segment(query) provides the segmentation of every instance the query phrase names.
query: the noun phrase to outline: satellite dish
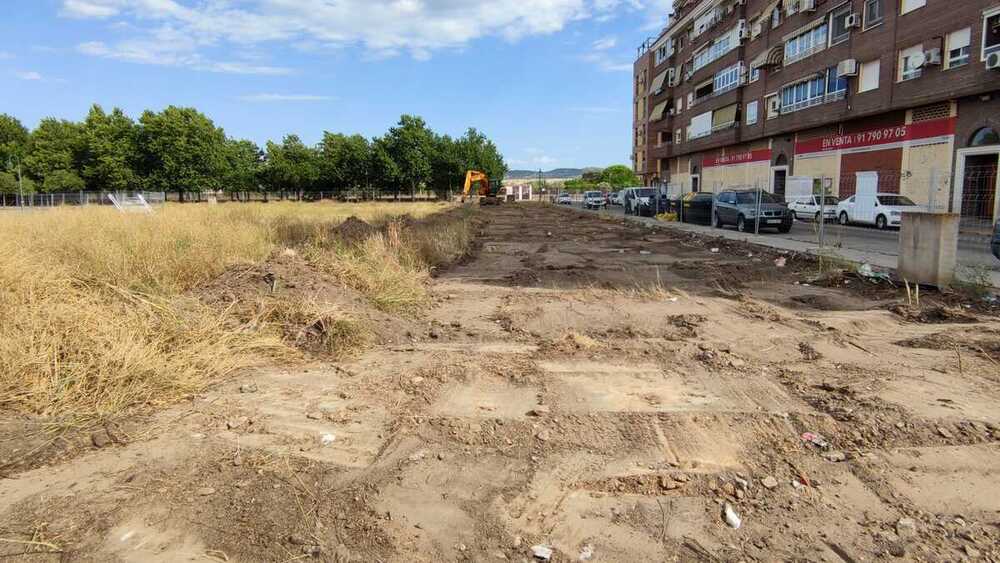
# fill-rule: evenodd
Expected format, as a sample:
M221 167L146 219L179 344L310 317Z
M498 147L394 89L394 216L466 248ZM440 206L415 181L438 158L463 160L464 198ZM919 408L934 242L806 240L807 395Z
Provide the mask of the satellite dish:
M927 60L925 54L921 52L916 54L909 57L909 63L911 68L915 69L922 68L926 64Z

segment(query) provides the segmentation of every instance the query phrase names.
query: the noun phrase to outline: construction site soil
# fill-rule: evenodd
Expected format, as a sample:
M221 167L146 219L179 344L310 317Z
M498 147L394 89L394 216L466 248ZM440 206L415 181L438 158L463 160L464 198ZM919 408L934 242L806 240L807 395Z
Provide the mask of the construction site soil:
M349 360L315 356L307 363L251 370L175 407L40 444L26 433L0 439L0 561L531 561L875 561L1000 560L1000 323L980 300L968 307L956 296L924 292L922 307L908 303L901 289L850 274L820 275L815 259L658 229L650 229L547 206L510 205L481 210L474 254L437 274L431 286L435 306L417 317L400 318L373 311L362 299L285 253L261 267L231 271L203 292L203 300L246 305L265 295L325 301L370 324L373 337L368 351ZM21 429L44 422L9 416L3 423ZM350 237L366 237L364 225L352 225Z

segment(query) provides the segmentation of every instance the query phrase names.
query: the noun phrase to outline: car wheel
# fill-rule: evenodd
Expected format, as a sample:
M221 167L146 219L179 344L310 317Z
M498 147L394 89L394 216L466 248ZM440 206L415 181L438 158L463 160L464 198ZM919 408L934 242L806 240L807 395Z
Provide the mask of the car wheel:
M793 222L799 220L798 215L797 217L797 212L793 210L792 212L791 210L791 215Z
M724 226L723 225L718 215L718 213L714 213L712 217L712 224L713 228L721 228Z
M736 227L739 232L746 232L746 223L745 219L743 215L739 215L737 220Z
M820 223L822 219L821 220L821 216L820 212L817 212L814 217L814 221L817 223Z
M786 226L784 225L778 228L778 232L781 234L786 234L790 232L791 230L791 226L790 224Z
M845 226L849 225L849 220L848 215L846 211L841 213L839 217L839 221L840 225Z
M876 219L876 228L880 230L885 230L888 226L886 217L883 215L879 215Z

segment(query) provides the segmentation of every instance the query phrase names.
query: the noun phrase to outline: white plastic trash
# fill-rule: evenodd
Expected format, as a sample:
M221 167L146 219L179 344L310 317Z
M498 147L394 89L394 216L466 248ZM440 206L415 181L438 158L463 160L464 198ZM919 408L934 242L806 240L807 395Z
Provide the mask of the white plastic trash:
M742 523L741 519L729 503L726 503L724 509L724 514L725 520L728 525L734 529L739 529Z

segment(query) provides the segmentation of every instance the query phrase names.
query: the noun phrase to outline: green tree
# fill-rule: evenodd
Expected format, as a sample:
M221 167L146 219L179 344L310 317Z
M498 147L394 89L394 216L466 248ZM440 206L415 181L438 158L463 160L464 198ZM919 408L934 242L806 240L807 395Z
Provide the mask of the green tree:
M431 155L433 148L433 135L422 118L409 115L403 115L396 126L391 128L385 137L389 154L396 164L400 181L410 189L411 198L415 199L416 190L431 179Z
M383 136L372 140L368 167L371 187L379 193L390 192L398 195L401 190L400 172L396 162L391 156L388 142Z
M138 136L139 170L144 176L148 189L167 191L194 192L219 189L226 169L226 138L222 129L216 127L210 119L193 108L181 108L170 106L158 114L147 110L140 119L141 130Z
M16 194L20 192L20 188L18 182L18 177L15 170L10 172L0 172L0 193ZM36 189L35 183L27 176L23 176L23 194L29 194L34 193Z
M318 186L320 177L320 158L317 150L304 144L297 135L287 135L281 144L271 142L267 144L266 163L262 173L265 185L272 191L290 191L299 192L312 191Z
M457 140L458 149L466 169L478 170L486 173L490 179L501 181L509 170L502 156L494 143L483 134L474 128L469 128L463 137Z
M337 191L345 189L350 190L356 190L365 187L368 182L371 146L366 138L360 135L347 135L325 132L319 148L321 155L321 170L322 182L332 190Z
M448 135L434 137L432 146L431 159L431 174L430 185L440 197L447 197L460 191L464 186L464 175L469 168L464 161L459 144Z
M259 147L251 141L247 140L227 139L225 146L226 167L222 181L223 189L230 192L247 192L258 191L260 187L259 177L261 172L261 163L264 155Z
M52 118L47 118L42 120L37 128L30 134L24 161L24 171L46 191L56 184L46 183L47 177L56 172L68 172L76 175L82 148L82 128L78 123Z
M600 179L601 182L606 182L615 188L621 188L640 185L641 183L630 167L626 165L614 165L605 169L602 173Z
M90 190L123 191L138 188L139 179L135 169L139 159L137 144L140 131L134 121L118 108L114 108L110 114L106 113L101 106L95 104L90 110L83 124L83 147L81 159L81 174Z
M60 169L47 174L42 185L42 191L50 193L57 192L68 192L81 191L87 188L84 180L73 171Z
M24 152L28 141L29 133L19 120L7 114L0 114L0 170L5 170L13 167L15 157L23 157Z

